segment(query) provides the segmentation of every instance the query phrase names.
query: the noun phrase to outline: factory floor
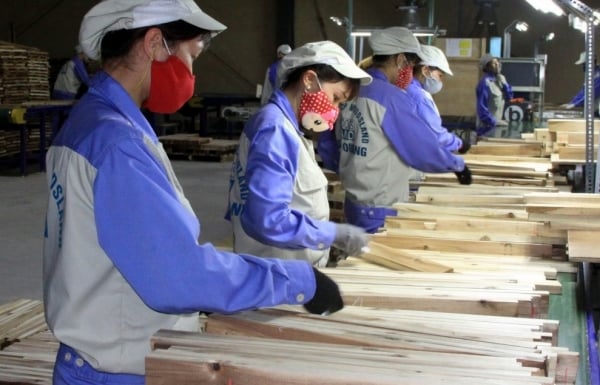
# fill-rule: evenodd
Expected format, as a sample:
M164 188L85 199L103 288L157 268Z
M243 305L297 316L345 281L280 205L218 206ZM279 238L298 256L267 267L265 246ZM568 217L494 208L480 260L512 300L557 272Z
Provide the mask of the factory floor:
M14 172L0 171L0 304L21 298L42 300L42 253L44 222L47 196L45 174L36 170L37 166L32 166L27 176L16 176ZM173 161L173 166L186 195L200 219L201 227L201 242L210 242L220 245L227 245L231 237L231 230L228 222L223 219L227 202L227 197L230 162L209 162Z

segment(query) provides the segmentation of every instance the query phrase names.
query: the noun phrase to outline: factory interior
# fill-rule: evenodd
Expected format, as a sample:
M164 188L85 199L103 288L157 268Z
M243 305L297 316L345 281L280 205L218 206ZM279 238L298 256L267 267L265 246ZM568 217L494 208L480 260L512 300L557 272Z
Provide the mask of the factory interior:
M72 283L49 282L50 202L57 198L53 170L60 163L56 158L69 139L60 130L83 120L79 107L88 97L81 87L68 98L56 92L65 68L86 49L81 22L98 0L4 0L0 20L0 240L4 246L0 256L0 385L103 384L273 384L284 385L327 384L600 385L598 337L600 330L600 247L592 245L600 234L600 181L599 150L600 66L596 61L600 24L600 0L102 0L119 8L156 3L158 7L192 2L227 28L214 34L192 65L194 92L175 112L158 112L136 105L168 159L165 171L185 208L188 202L199 224L196 248L215 248L198 279L229 265L232 285L263 273L261 262L242 274L234 270L239 258L237 223L229 217L235 183L239 158L248 144L247 124L276 102L263 100L270 67L309 42L332 41L358 66L379 54L372 42L379 33L398 27L411 32L421 46L437 47L452 72L430 63L429 67L443 74L441 91L429 94L440 129L462 143L447 155L464 163L464 170L423 171L399 154L395 155L411 174L408 198L384 205L388 213L373 234L355 235L369 243L352 255L335 245L342 225L353 226L347 203L356 197L341 171L329 167L316 135L304 139L326 185L329 228L338 229L324 265L313 265L315 284L293 282L291 270L274 263L257 293L197 292L198 303L250 301L238 311L219 311L218 305L205 309L177 304L151 305L133 282L128 289L152 316L191 314L199 331L160 327L149 334L142 373L108 370L92 354L67 343L80 342L78 308L88 316L93 305L68 292L75 281L83 285L91 297L120 296L119 288L108 294L83 282L90 274L67 267L61 276ZM312 286L318 295L321 273L337 284L344 308L316 312L309 309L302 293L293 301L281 301L268 277L287 282L287 287ZM97 244L75 242L79 252L103 259L88 270L110 268L103 279L130 283L125 270L139 261L116 264L99 228L104 216L96 204L116 208L93 195L82 198L96 216ZM493 58L499 64L495 76L510 86L490 131L483 132L481 89ZM119 320L127 325L99 345L128 346L121 342L139 338L145 320ZM96 159L68 183L88 183L74 194L113 186L96 174ZM172 269L154 265L157 275L145 278L144 285L168 299ZM99 378L57 379L59 360L106 376ZM60 305L44 303L57 290L64 295L72 320L56 317ZM90 82L106 74L105 63L85 57ZM160 217L153 225L162 238L185 238L169 232L172 220ZM98 336L110 330L112 310L104 309L106 319L97 320ZM157 208L143 207L150 214L137 216L132 204L129 223L142 222ZM337 122L345 118L343 103L335 126L330 126L342 150ZM273 306L255 306L261 296L272 297ZM116 375L136 377L130 382L109 382ZM280 191L277 178L259 184ZM88 234L91 224L81 220L81 234ZM64 326L77 330L63 339ZM120 199L123 189L109 191ZM139 197L140 202L155 202L154 198ZM137 247L126 245L125 255ZM468 170L468 183L460 178ZM150 245L140 248L154 254Z

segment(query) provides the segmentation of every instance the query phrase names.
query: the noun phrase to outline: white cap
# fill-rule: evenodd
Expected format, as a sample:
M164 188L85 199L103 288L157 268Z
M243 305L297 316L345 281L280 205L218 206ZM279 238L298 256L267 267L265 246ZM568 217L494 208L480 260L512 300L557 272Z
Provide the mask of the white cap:
M381 30L374 31L369 38L369 43L374 55L392 55L402 53L413 53L419 55L420 53L420 45L417 39L409 29L402 27L392 27Z
M100 48L102 39L107 32L122 29L131 29L154 26L175 21L182 20L199 28L213 32L213 36L227 27L202 11L193 0L103 0L95 6L85 15L80 28L79 40L85 54L92 59L96 60L100 58Z
M282 58L277 71L278 86L281 86L291 71L298 68L316 64L324 64L329 65L339 73L344 76L351 79L360 79L362 86L371 83L372 77L367 73L358 67L345 50L335 43L330 41L320 41L307 43L293 50L287 55Z
M585 63L586 58L586 54L584 50L583 52L581 52L579 57L577 61L573 64L577 65Z
M292 50L290 46L287 44L283 44L277 47L277 53L281 55L285 55L289 54Z
M451 70L447 59L443 51L435 46L427 45L421 45L421 52L420 56L422 60L419 64L429 66L436 67L448 75L453 76L453 74Z
M482 69L483 70L488 63L492 61L495 57L488 53L485 53L480 59L479 63L480 69Z

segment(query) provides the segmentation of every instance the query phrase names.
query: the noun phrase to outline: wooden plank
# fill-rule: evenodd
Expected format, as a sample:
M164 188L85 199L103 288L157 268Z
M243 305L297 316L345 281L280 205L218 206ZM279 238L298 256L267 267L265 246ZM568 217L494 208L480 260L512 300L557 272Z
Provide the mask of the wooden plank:
M484 372L470 369L471 364L466 357L443 356L441 353L435 357L417 352L407 352L403 354L396 350L369 348L354 346L294 341L283 342L274 339L233 336L216 336L208 334L166 333L162 331L153 338L154 346L172 346L167 349L156 349L146 358L147 385L157 385L179 383L195 384L208 383L240 383L251 385L275 383L283 385L306 385L316 383L359 385L364 384L395 384L400 385L426 383L435 385L444 383L479 384L500 384L494 377L501 376L505 384L507 380L512 384L550 384L554 379L534 375L536 371L516 363L508 369L509 360L489 360L490 364L503 362L501 367L489 368ZM443 375L439 371L443 364L445 368ZM319 370L306 370L313 367Z
M554 255L552 245L532 243L501 242L482 240L475 241L458 239L438 238L415 236L405 236L398 234L376 235L372 238L383 245L403 249L412 249L433 250L457 252L478 252L490 254L511 255L526 255L542 257L551 257Z
M418 219L395 217L386 217L385 224L385 228L414 229L437 231L481 232L517 234L527 235L542 238L546 238L548 242L556 244L565 244L567 237L566 231L552 229L549 224L542 222L510 220L482 218L444 218Z
M453 271L451 267L435 262L431 261L426 258L412 256L397 249L391 248L376 242L369 242L368 251L362 254L361 257L366 260L396 270L411 270L425 272L439 272L444 273Z
M459 195L444 193L435 194L418 191L416 194L416 203L425 203L437 205L438 204L458 206L483 206L488 207L512 205L515 207L521 207L518 205L524 205L524 200L523 195L508 195L510 194L502 195L474 194Z
M542 155L542 147L540 143L532 143L521 141L523 143L507 144L488 144L484 142L479 142L470 148L469 153L474 155L478 154L499 155L522 156L534 157Z
M526 220L528 219L528 213L524 210L499 209L481 208L433 206L425 204L403 203L397 203L392 206L398 211L397 216L403 218L429 218L450 217L463 219L467 217Z
M52 385L52 377L54 364L59 344L50 331L46 331L28 337L13 344L0 352L0 384L21 385Z
M462 231L457 229L451 230L409 229L387 228L385 234L392 236L396 235L401 236L419 237L428 238L471 241L498 242L518 244L530 244L565 245L567 241L563 238L549 238L517 233L485 231Z
M598 246L598 240L600 237L600 230L596 231L572 230L568 230L568 245L567 250L570 261L577 262L591 262L596 263L600 262L600 249Z
M550 333L528 330L520 325L503 324L500 320L497 325L503 330L498 334L485 329L495 325L478 321L478 316L473 315L460 326L454 327L442 323L445 319L443 314L438 321L426 320L420 321L396 318L396 326L367 319L349 319L347 323L341 318L333 318L315 317L287 311L272 309L226 316L215 314L209 317L206 324L206 333L222 335L229 334L290 340L320 342L386 348L392 348L419 351L502 357L512 356L518 359L539 361L537 350L539 346L550 346L545 343L552 337Z
M543 179L519 178L497 177L481 175L476 175L472 175L473 183L470 188L475 188L479 185L511 186L536 186L541 187L550 185L551 180L545 178ZM425 174L425 181L432 182L454 182L457 184L455 173L437 173L435 174Z
M549 132L585 132L585 127L586 121L583 119L548 119L547 123ZM600 122L596 119L594 122L594 126L595 130L600 130Z

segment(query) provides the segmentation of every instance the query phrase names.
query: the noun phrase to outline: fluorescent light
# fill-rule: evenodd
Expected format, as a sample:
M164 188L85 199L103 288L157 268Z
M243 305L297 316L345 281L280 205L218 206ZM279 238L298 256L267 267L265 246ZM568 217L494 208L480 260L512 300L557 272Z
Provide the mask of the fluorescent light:
M526 0L532 7L541 12L546 13L551 13L560 16L564 15L564 12L561 7L556 4L553 0Z
M520 21L516 23L515 27L517 31L523 32L527 31L529 27L527 23L522 21Z
M351 33L351 36L362 37L366 37L371 36L371 32L369 31L356 31Z

